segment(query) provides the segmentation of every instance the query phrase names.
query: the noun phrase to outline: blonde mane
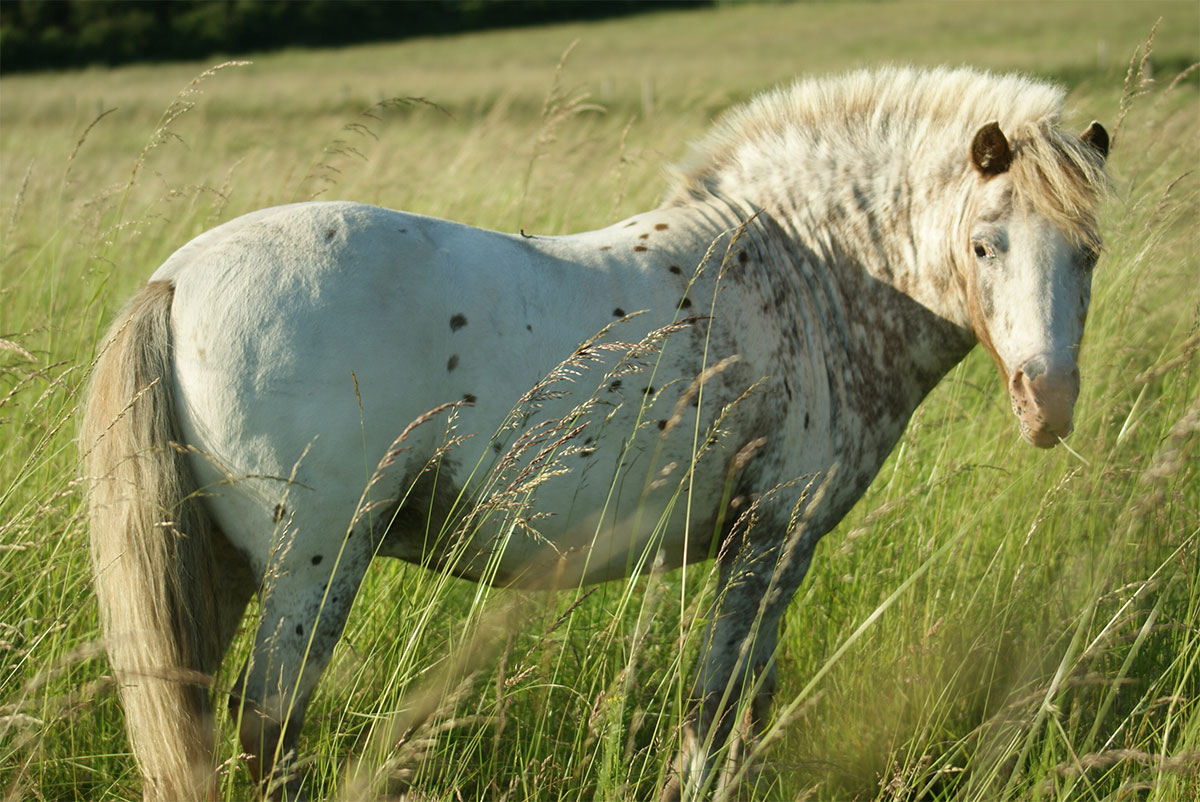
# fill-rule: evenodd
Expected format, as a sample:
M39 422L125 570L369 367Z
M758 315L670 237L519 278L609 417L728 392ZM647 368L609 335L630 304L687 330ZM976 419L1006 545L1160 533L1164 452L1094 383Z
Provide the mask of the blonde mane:
M986 122L997 120L1015 153L1011 169L1016 193L1080 245L1098 246L1097 205L1106 182L1101 158L1075 135L1057 129L1065 95L1063 88L1018 75L998 75L965 68L922 69L893 67L879 70L862 70L832 77L802 80L768 92L723 115L709 135L694 146L692 156L677 170L669 196L674 201L731 191L728 175L762 159L773 163L776 170L786 170L790 159L823 158L854 152L876 158L943 159L961 154L961 171L939 176L948 181L970 169L968 154L972 136Z

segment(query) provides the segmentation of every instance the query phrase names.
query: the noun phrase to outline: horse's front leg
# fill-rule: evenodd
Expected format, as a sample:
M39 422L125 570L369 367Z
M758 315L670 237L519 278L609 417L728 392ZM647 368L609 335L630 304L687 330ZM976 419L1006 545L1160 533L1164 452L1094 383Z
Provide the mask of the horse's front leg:
M798 531L785 543L767 544L744 540L737 549L728 547L719 555L719 583L703 645L676 776L663 792L663 800L704 799L732 782L756 736L762 732L768 721L776 683L775 654L782 615L807 571L816 539Z
M262 591L262 616L255 639L254 649L230 700L230 712L239 725L239 737L252 774L271 799L292 802L303 798L300 789L302 778L294 765L298 740L309 699L333 652L370 559L369 539L360 536L357 543L349 540L341 554L308 553L300 544L293 544L268 572Z

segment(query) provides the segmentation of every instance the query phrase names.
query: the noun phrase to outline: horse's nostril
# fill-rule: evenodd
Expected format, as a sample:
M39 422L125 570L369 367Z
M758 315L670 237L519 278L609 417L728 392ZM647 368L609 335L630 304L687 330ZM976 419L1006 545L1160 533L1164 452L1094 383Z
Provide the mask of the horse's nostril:
M1048 367L1045 359L1041 357L1033 357L1024 363L1022 369L1032 383L1047 372Z

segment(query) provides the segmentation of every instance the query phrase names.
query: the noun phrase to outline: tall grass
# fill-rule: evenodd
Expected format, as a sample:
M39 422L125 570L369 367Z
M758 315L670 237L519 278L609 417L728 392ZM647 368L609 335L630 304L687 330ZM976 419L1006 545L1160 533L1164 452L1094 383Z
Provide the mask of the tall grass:
M202 66L126 69L4 79L0 133L0 594L0 791L6 799L129 799L140 787L99 643L72 446L75 406L99 335L124 296L176 247L210 226L256 207L308 198L353 198L503 229L557 233L594 227L656 203L662 162L679 158L718 108L790 75L889 59L1027 69L1070 80L1078 129L1097 116L1116 132L1105 236L1081 366L1084 385L1070 450L1036 453L1019 442L995 368L974 353L928 399L863 501L823 543L785 624L776 717L740 794L761 799L1188 800L1200 795L1200 486L1196 456L1200 418L1200 294L1196 293L1197 145L1197 21L1190 4L1110 5L1098 16L1075 4L1026 5L1006 28L983 20L965 4L930 8L827 6L739 8L318 53L286 53L214 72ZM492 590L382 560L373 567L309 715L301 747L318 794L350 799L406 794L411 799L633 799L650 797L669 771L712 578L709 565L558 594ZM228 721L222 727L225 798L251 794ZM249 641L243 632L215 687L226 693ZM1165 18L1145 59L1145 35L1160 12ZM581 42L557 71L558 57L575 38Z

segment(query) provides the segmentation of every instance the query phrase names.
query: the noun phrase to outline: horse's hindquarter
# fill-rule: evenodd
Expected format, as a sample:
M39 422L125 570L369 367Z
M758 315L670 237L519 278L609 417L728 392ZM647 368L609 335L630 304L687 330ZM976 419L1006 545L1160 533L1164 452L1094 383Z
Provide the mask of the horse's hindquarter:
M601 579L620 573L654 530L665 505L687 506L677 491L694 448L695 409L669 425L678 436L661 436L687 386L703 366L694 332L674 333L661 353L640 360L639 370L605 377L624 351L596 351L600 361L570 381L561 380L509 430L500 430L519 400L588 338L626 313L648 312L616 325L606 340L634 341L688 311L678 308L698 257L685 247L669 248L619 228L568 238L521 239L438 220L352 204L305 204L257 213L205 234L173 256L155 276L175 283L176 386L185 436L198 453L192 462L220 526L262 571L272 547L272 533L284 529L301 551L320 551L340 542L364 501L384 515L396 514L394 500L407 494L408 524L450 511L461 489L510 490L542 449L569 428L536 440L538 423L555 420L594 395L596 399L575 422L585 428L557 448L555 466L543 466L534 497L537 536L499 523L514 520L511 508L493 511L486 537L508 537L499 576L510 577L547 554L546 540L586 555L579 574ZM695 498L719 497L727 459L715 452L686 483ZM431 533L394 531L382 551L419 560ZM401 432L423 414L450 401L463 403L416 426L378 476L375 469ZM447 450L439 468L416 479L437 448L464 436ZM667 534L666 551L678 553L685 526ZM488 473L520 447L503 475ZM702 283L691 287L698 305L706 302ZM664 242L667 229L648 228Z

